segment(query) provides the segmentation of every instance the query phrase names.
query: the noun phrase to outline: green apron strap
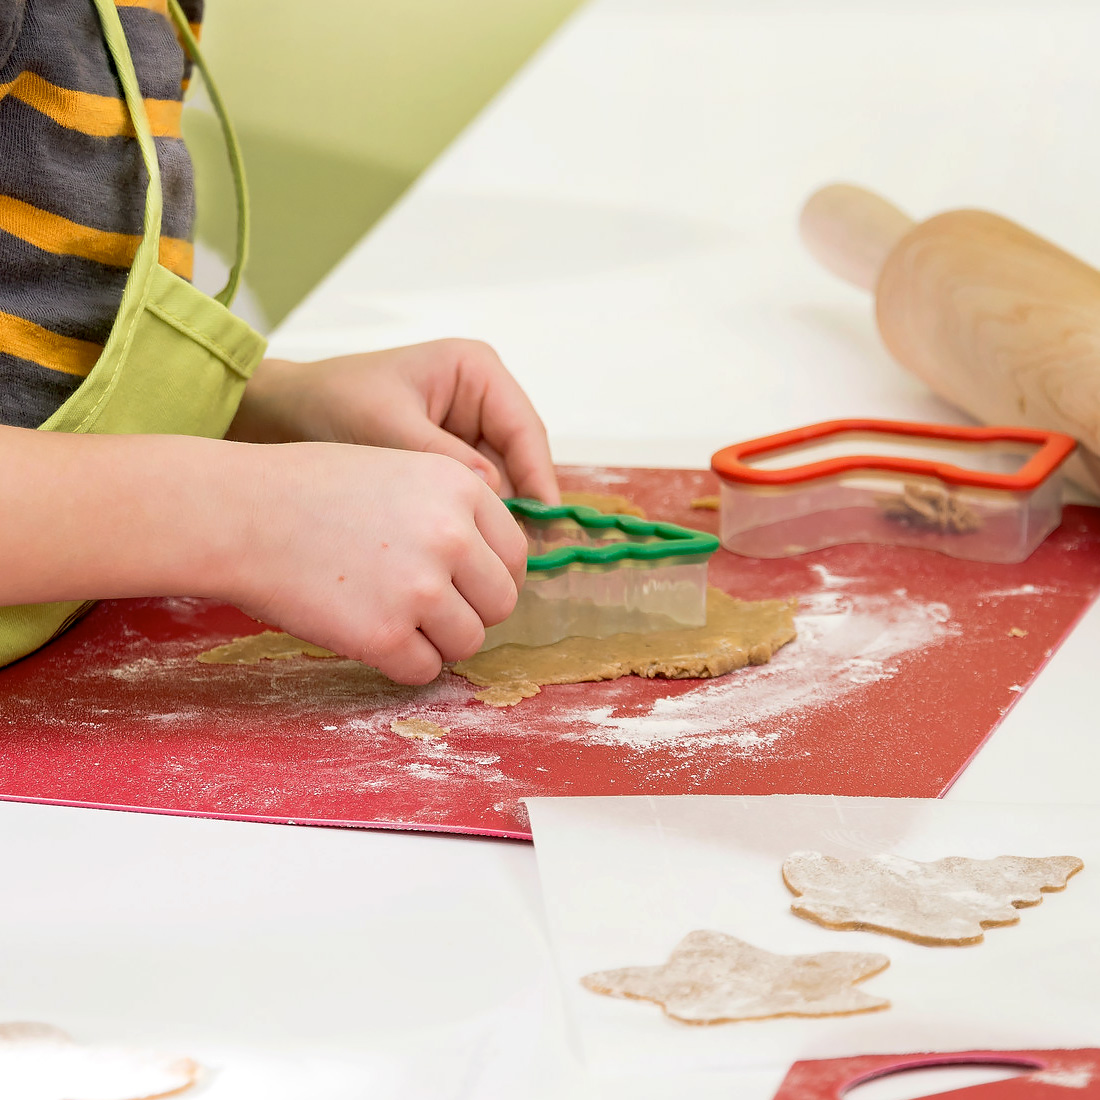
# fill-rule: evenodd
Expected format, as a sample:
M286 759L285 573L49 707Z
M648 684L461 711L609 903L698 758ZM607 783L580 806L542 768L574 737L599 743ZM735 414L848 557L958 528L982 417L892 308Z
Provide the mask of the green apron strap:
M117 71L148 177L142 239L135 253L129 283L135 282L145 286L152 269L159 261L159 247L162 217L162 192L159 163L146 112L125 34L113 0L95 0L106 42Z
M158 159L127 41L113 0L94 0L107 44L117 71L149 179L143 226L143 239L137 250L132 268L138 282L144 284L153 266L158 263L162 213L162 191ZM225 107L185 16L176 0L168 0L169 12L186 49L202 75L225 139L234 182L237 208L236 255L225 286L214 298L228 308L237 291L248 250L249 216L245 175L239 143Z
M244 165L238 140L224 103L185 16L176 0L167 0L170 14L191 58L203 77L204 84L222 129L234 182L237 210L236 256L225 287L214 298L228 307L236 293L247 257L250 229L250 221Z

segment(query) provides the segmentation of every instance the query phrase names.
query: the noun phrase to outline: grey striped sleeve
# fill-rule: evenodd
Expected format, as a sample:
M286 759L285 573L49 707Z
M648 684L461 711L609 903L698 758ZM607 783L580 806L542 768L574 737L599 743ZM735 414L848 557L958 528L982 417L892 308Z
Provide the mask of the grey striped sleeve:
M17 155L0 155L0 192L78 223L107 231L133 234L141 232L147 179L136 142L127 138L100 138L67 129L18 100L7 97L0 101L0 142L4 131L22 135ZM163 235L189 239L194 216L193 178L189 154L181 138L157 138L156 143L164 188Z

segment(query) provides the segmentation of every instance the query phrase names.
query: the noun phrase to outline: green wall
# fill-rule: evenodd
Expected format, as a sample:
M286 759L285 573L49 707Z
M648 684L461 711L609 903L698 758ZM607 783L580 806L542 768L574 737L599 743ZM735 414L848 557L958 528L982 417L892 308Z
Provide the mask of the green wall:
M252 248L247 280L272 325L280 320L379 217L582 0L331 0L311 5L289 0L208 0L202 45L239 132L248 174L253 214ZM216 124L200 102L185 112L184 128L196 162L200 238L226 255L232 240L232 199Z

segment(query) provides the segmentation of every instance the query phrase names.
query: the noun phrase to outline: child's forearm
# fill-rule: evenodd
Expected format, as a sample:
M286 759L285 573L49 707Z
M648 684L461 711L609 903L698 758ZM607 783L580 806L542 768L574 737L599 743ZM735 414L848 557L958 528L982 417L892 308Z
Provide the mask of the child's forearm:
M247 542L249 446L193 437L81 435L0 427L0 605L116 597L164 595L221 595L232 587L230 579Z
M205 595L234 603L255 618L375 667L405 683L424 683L437 675L443 662L470 656L483 643L485 627L509 615L525 572L527 541L502 501L468 468L447 456L331 443L251 444L175 436L83 436L0 427L0 605L132 596Z

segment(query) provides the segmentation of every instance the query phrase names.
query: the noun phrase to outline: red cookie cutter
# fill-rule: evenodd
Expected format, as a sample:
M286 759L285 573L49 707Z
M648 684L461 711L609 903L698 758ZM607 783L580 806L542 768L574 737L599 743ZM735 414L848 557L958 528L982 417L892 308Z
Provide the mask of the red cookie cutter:
M920 1053L860 1056L834 1059L800 1061L793 1064L773 1100L839 1100L858 1085L886 1075L933 1067L998 1066L1023 1068L1030 1071L1010 1078L932 1094L938 1100L1100 1100L1100 1049L1085 1048L1066 1050L1029 1050L1007 1051L974 1050L948 1053Z
M992 562L1022 562L1061 521L1061 489L1059 468L1075 447L1074 439L1060 433L1013 427L969 427L886 420L850 419L825 422L732 445L714 454L711 466L721 480L720 538L726 550L759 558L790 556L833 545L855 542L912 546L933 549L955 557Z

